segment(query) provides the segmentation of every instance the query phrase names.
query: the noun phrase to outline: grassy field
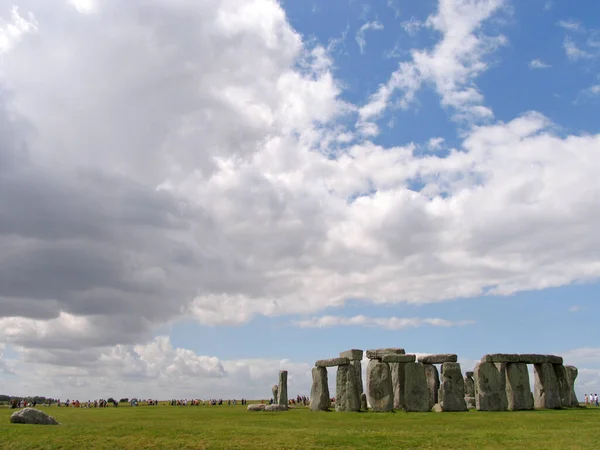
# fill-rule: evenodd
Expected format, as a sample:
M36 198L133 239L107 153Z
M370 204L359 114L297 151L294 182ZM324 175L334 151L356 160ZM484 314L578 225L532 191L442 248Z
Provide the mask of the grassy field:
M513 448L574 449L597 448L596 430L600 421L600 408L570 410L488 413L472 411L464 413L352 413L314 412L301 408L282 413L247 412L244 406L152 407L143 406L135 408L125 407L97 409L54 408L40 407L61 422L60 426L34 426L8 423L12 409L0 408L0 447L13 449L50 448L137 448L182 448L205 449L237 448L241 449L262 447L277 449L342 448L370 449L383 448L415 448L458 449Z

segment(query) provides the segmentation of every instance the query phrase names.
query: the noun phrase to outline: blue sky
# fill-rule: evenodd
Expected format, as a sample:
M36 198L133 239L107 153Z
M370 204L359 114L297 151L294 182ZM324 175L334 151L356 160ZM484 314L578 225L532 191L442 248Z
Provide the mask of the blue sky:
M600 270L600 180L594 170L600 163L600 3L590 0L384 0L378 1L232 0L128 2L85 0L0 0L0 122L5 128L0 141L0 281L0 382L14 394L41 393L60 397L118 395L197 397L258 396L270 391L279 369L289 369L292 390L308 392L312 362L351 348L401 347L417 353L457 353L466 371L485 353L556 353L580 368L578 394L600 390L599 282Z

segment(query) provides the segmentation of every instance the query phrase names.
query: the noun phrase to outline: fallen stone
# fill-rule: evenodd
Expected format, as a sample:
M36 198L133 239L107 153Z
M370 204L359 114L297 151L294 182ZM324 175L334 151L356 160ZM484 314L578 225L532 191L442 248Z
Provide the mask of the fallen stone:
M534 404L535 408L557 409L562 407L558 382L553 364L548 363L534 364L534 376L535 374Z
M559 364L561 365L553 365L558 385L558 391L561 404L561 407L571 407L570 388L568 382L567 375L567 371L565 365Z
M27 424L44 425L60 425L54 418L42 411L32 408L28 407L15 412L10 416L10 422L13 423Z
M278 392L279 388L278 385L274 385L272 388L272 392L273 398L274 403L278 403Z
M578 375L578 369L574 366L565 366L566 371L567 375L567 381L570 391L569 400L570 398L570 407L580 407L575 391L575 381Z
M441 404L440 403L436 403L432 408L431 411L434 412L442 412L444 411Z
M360 394L361 410L365 411L369 410L368 409L367 397L365 393Z
M549 363L550 359L549 355L535 354L520 354L519 357L519 362L525 363L528 364L538 364Z
M356 382L356 374L354 368L349 365L340 365L337 370L336 379L336 402L335 407L336 411L349 411L356 412L360 411L360 398L357 391Z
M474 381L471 374L471 376L468 375L468 374L473 372L467 372L467 374L464 378L465 393L465 397L475 397L475 390Z
M437 367L431 364L424 364L425 375L427 380L427 385L429 393L429 402L430 408L434 406L438 401L438 393L440 385L440 381L439 374Z
M467 406L465 400L465 395L464 382L461 368L459 363L448 362L442 365L440 388L439 389L438 402L441 404L443 411L452 412L456 412L467 411Z
M312 383L309 408L313 411L320 411L318 410L327 411L331 406L331 399L328 384L328 376L327 369L323 367L314 367L312 370Z
M405 382L404 409L408 412L427 412L431 410L431 407L429 401L429 393L425 371L425 366L421 363L416 362L414 363L405 363Z
M520 355L516 354L487 354L482 357L481 362L501 363L516 363L520 362Z
M400 348L381 348L379 349L375 349L367 350L366 353L367 358L371 360L374 359L382 359L383 355L392 354L396 354L401 355L405 354L405 350Z
M247 408L247 411L256 412L265 410L266 406L265 404L249 404Z
M479 411L506 411L508 406L506 390L505 367L491 363L479 362L474 369L474 381L475 387L476 409Z
M339 356L343 358L347 358L351 361L359 361L363 359L363 350L355 349L345 351L341 352Z
M468 371L465 373L466 377L468 377L472 378L474 376L474 372L472 371Z
M521 362L506 364L506 386L507 406L508 410L514 411L525 410L534 410L534 405L533 396L531 390L528 368L526 364Z
M350 360L348 358L344 358L340 357L341 358L334 358L322 360L319 360L315 362L315 367L333 367L342 365L346 365L350 364Z
M288 406L288 389L287 384L288 372L284 370L279 372L278 400L278 405Z
M418 362L426 364L441 364L447 362L457 362L457 354L435 354L433 355L428 355L422 356L418 358Z
M404 370L404 363L391 362L389 363L392 381L393 397L393 407L395 410L399 410L403 409L404 405L404 383L405 385L404 377L405 379ZM386 354L383 362L387 362L385 360L387 356ZM396 355L399 356L405 356L403 355Z
M272 404L270 405L266 405L264 409L265 412L277 412L288 411L288 405L276 404Z
M416 355L409 354L409 355L403 354L405 355L395 354L387 354L382 356L381 360L384 362L393 363L402 363L415 362L416 360Z
M393 392L390 368L388 364L374 359L369 361L367 369L367 395L372 411L379 412L388 412L393 410Z

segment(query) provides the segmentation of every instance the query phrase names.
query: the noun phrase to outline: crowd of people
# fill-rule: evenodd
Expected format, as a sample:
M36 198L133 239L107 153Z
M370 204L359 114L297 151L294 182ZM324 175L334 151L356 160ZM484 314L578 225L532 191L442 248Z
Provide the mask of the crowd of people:
M598 407L599 406L599 402L598 395L596 394L585 394L585 398L584 402L586 407L589 405Z

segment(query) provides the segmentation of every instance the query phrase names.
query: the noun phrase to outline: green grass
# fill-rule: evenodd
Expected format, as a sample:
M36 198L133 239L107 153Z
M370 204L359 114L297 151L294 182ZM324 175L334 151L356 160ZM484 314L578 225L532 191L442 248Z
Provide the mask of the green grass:
M464 413L356 413L312 412L304 408L281 413L247 412L244 406L152 407L143 406L136 408L125 407L98 409L53 408L40 407L61 422L60 426L36 426L9 423L9 416L15 411L0 407L0 447L13 449L26 448L137 448L186 448L203 449L238 448L243 449L259 447L278 449L343 448L369 449L378 448L415 448L458 449L513 448L578 449L598 447L595 432L600 422L600 409L594 408L570 410L490 413L472 411Z

